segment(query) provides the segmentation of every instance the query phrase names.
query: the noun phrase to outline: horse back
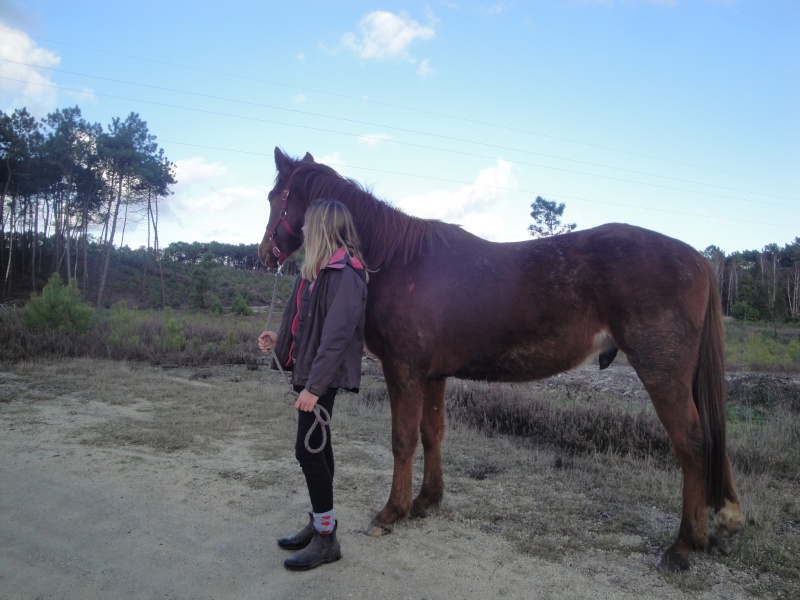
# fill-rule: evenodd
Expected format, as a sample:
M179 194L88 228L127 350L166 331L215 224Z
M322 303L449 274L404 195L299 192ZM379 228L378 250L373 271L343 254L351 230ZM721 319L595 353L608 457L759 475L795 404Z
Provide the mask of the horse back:
M491 243L459 230L438 248L407 265L391 266L374 276L369 288L367 345L380 357L412 357L410 367L430 377L454 376L487 380L518 381L546 377L577 366L594 355L618 348L631 355L641 351L650 331L659 331L680 338L701 327L708 303L710 270L704 258L688 245L658 233L626 224L609 224L587 230L527 242Z

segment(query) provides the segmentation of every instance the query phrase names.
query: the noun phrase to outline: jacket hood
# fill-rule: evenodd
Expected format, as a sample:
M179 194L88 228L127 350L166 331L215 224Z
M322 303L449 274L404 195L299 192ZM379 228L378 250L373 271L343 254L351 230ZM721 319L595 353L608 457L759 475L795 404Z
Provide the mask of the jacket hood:
M364 267L361 261L356 257L349 255L345 248L339 248L332 256L325 268L336 269L342 269L349 263L354 269L363 271Z

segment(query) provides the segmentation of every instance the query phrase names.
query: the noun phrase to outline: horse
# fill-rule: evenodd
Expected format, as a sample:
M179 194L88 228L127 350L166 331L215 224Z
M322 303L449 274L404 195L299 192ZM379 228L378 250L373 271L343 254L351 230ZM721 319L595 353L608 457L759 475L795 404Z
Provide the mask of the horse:
M274 154L277 175L269 195L270 213L258 256L266 266L276 268L303 244L304 213L318 199L337 199L351 211L370 273L366 314L366 346L381 362L390 400L393 477L388 501L372 519L367 534L389 533L400 518L421 517L443 500L441 446L445 430L445 384L448 377L499 382L518 382L546 378L598 358L601 368L607 367L620 349L642 382L667 433L683 475L682 516L677 538L664 552L657 566L670 572L687 569L691 550L711 547L743 526L743 514L734 486L726 445L726 397L723 323L717 278L708 261L689 245L656 232L626 224L614 223L530 241L497 243L481 239L456 225L409 216L307 154L301 159L292 159L276 146ZM412 462L421 436L424 455L423 481L412 502ZM716 510L717 529L709 535L707 506Z

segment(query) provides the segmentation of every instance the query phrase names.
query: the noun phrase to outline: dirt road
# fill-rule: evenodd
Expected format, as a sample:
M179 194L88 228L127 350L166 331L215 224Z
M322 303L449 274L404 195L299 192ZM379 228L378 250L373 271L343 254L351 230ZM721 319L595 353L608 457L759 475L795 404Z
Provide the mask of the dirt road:
M307 501L293 456L272 460L272 477L259 486L247 485L247 478L260 464L236 431L225 446L206 452L194 449L164 453L139 446L108 447L86 444L85 428L117 418L146 414L154 399L138 398L134 404L117 404L47 389L47 383L0 368L0 382L7 389L0 407L0 596L4 600L150 598L178 599L333 598L407 599L548 598L745 598L749 578L709 562L704 569L717 569L714 584L696 589L681 576L666 576L653 569L654 556L634 549L626 556L597 549L555 563L518 552L505 538L464 519L429 518L399 524L391 535L373 539L360 533L372 512L364 504L364 489L351 485L337 492L343 560L307 573L287 572L280 563L287 554L277 547L274 539L301 526ZM391 458L386 446L369 450L376 467L368 473L377 490L388 492ZM386 498L368 491L374 510ZM347 456L347 444L368 443L344 440L336 451ZM337 464L347 482L348 460Z

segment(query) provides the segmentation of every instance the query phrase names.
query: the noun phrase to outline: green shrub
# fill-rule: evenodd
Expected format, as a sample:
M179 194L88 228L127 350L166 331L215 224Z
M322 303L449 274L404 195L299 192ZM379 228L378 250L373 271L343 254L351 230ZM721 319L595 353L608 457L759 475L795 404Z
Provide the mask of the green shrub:
M210 312L217 315L221 315L224 313L224 309L220 300L215 293L208 294L209 300L208 299Z
M232 313L243 316L249 316L253 314L252 310L244 299L241 294L237 294L233 302L232 309Z
M182 323L178 319L171 310L165 310L164 315L165 334L163 339L164 349L168 352L175 352L182 351L186 344L186 337L184 332Z
M121 301L114 304L110 307L108 321L109 327L108 340L111 345L121 349L137 348L140 344L139 325L138 311L129 309L125 301Z
M792 332L780 331L776 334L770 330L740 327L734 328L729 327L729 333L726 338L726 354L728 366L733 369L741 369L761 371L789 371L796 372L800 367L800 339L791 339L798 334Z
M53 274L44 288L41 295L32 294L25 313L25 324L32 329L53 329L68 333L86 333L91 329L94 310L90 305L82 301L80 292L74 279L67 286L63 285L59 274Z
M751 322L762 320L762 314L758 309L752 306L746 301L742 301L735 304L731 312L731 316L740 321Z
M791 363L795 365L800 365L800 340L792 340L786 347L786 352L788 356Z

